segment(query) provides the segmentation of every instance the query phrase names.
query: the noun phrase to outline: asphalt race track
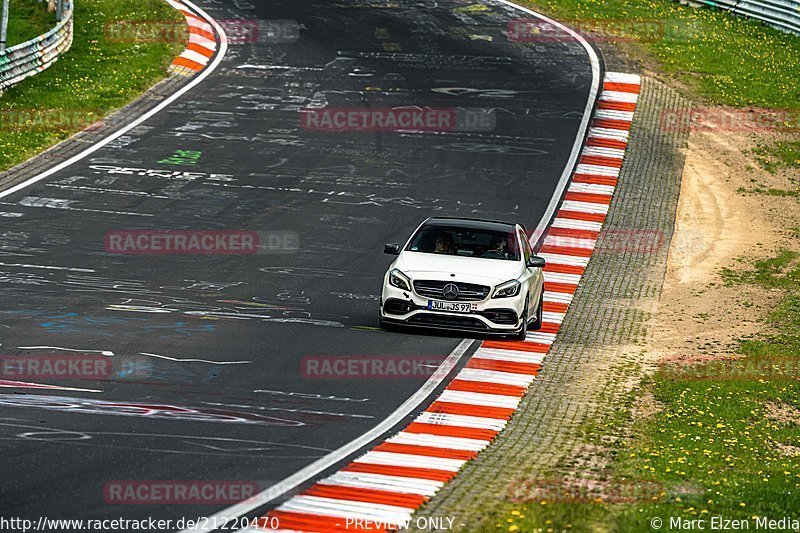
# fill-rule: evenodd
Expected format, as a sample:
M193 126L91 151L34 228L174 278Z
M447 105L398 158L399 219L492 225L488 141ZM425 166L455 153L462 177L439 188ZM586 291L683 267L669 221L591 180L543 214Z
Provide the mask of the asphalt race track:
M501 4L452 1L338 2L217 0L199 4L218 20L294 21L300 39L260 38L231 45L220 66L204 82L143 125L72 166L0 200L0 356L83 358L103 367L96 375L46 381L60 388L0 387L0 496L4 516L82 518L196 517L211 514L234 503L172 505L167 502L131 505L110 501L105 487L122 480L248 480L265 488L360 436L386 418L427 381L424 373L402 379L310 376L307 357L331 356L445 359L463 340L458 336L380 331L377 316L381 279L391 258L382 253L383 243L402 241L428 215L453 215L519 221L534 228L544 214L571 153L592 85L592 66L582 45L568 37L521 45L507 39L508 21L525 15ZM478 109L491 119L491 128L420 132L311 131L301 125L301 108L388 108L408 106ZM283 253L182 255L110 253L107 235L132 230L241 230L287 236Z

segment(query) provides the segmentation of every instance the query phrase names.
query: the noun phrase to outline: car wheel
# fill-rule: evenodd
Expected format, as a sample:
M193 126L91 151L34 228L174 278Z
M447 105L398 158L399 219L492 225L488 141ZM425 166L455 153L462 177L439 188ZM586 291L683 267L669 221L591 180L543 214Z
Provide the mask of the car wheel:
M513 336L514 340L525 340L527 332L528 326L528 319L529 321L528 312L528 308L527 303L523 311L523 318L521 327L519 331Z
M535 318L530 327L533 330L538 330L542 327L543 319L543 292L542 290L537 308Z

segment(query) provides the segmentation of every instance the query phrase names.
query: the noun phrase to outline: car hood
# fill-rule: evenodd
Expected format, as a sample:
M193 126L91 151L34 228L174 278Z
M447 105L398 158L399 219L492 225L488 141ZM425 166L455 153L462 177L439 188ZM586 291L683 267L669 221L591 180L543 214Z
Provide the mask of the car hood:
M495 285L513 279L519 278L523 272L523 266L521 261L510 261L459 256L404 251L400 255L393 266L415 279L425 279ZM456 277L450 276L454 273Z

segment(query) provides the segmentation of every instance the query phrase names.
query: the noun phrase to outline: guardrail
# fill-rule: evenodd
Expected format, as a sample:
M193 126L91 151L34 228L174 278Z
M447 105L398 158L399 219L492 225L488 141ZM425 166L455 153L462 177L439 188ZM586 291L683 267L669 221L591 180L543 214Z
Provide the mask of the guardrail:
M6 89L29 77L41 72L53 64L61 54L71 47L73 36L73 2L65 0L61 19L54 28L46 33L28 41L11 47L0 53L0 94Z
M784 31L800 34L800 0L692 0L686 3L694 5L705 5L727 10L739 15L757 19Z

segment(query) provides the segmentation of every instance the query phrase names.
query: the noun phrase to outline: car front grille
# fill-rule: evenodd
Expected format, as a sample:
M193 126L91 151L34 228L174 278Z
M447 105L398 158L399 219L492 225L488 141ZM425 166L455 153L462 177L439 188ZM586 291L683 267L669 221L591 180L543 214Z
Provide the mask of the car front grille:
M487 298L491 289L489 286L459 282L442 281L432 280L418 280L413 283L415 292L421 296L430 298L446 300L444 293L444 287L452 282L458 289L458 296L452 301L480 301Z
M415 308L414 304L409 301L404 301L399 299L393 298L389 298L384 304L384 312L388 314L397 315L402 315L408 313Z
M494 323L506 325L513 325L517 323L519 319L517 313L511 309L488 309L479 313L483 316Z
M408 320L409 324L417 324L435 327L454 328L478 331L484 331L489 328L482 322L476 318L447 315L418 314Z

